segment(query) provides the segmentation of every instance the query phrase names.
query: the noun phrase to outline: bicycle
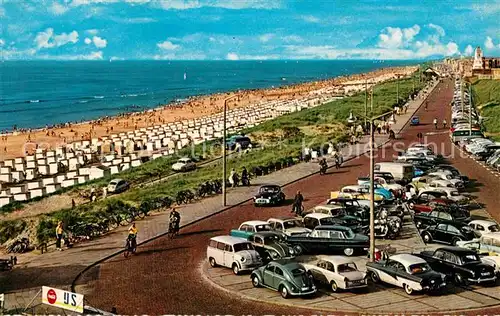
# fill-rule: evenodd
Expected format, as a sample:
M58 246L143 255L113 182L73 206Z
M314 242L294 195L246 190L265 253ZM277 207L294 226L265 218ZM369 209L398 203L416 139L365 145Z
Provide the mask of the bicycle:
M167 236L171 239L175 238L174 237L179 235L179 225L177 222L173 221L169 223L169 229L167 233Z
M127 257L131 254L135 254L137 249L136 238L137 237L134 237L128 236L126 241L125 250L123 253L125 258L129 258Z

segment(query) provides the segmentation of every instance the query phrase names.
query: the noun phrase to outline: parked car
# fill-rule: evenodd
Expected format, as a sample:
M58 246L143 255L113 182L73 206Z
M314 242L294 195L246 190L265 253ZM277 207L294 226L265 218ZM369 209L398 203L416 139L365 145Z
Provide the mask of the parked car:
M282 259L280 260L273 261L255 270L251 274L251 279L254 287L259 287L263 286L276 291L279 291L282 297L286 299L292 296L305 296L314 294L317 290L313 280L308 274L304 266L299 263L290 260Z
M415 214L414 219L415 224L417 228L421 228L434 225L441 224L450 224L459 227L466 226L470 218L465 216L465 214L462 214L458 211L452 214L448 213L446 209L437 209L428 213L423 213Z
M332 199L345 197L346 198L354 198L360 200L370 200L370 188L365 186L355 185L344 186L340 191L331 191L330 198ZM375 189L374 197L376 201L381 201L385 198L383 194Z
M284 233L285 235L290 236L298 234L308 233L312 230L304 227L303 223L301 218L289 217L277 217L275 218L271 218L267 221L273 230L280 231Z
M410 209L415 211L415 213L418 213L422 211L421 207L420 206L418 210L415 210L415 206L418 205L424 205L430 203L430 201L437 199L442 199L446 197L446 194L442 192L429 190L423 190L419 192L418 196L412 199L408 202L408 206Z
M211 266L215 267L219 265L230 268L232 269L234 274L238 274L242 271L252 270L262 265L263 263L262 259L251 243L244 239L231 236L218 236L210 239L207 249L207 258Z
M293 246L296 254L302 254L306 253L313 254L323 254L342 251L347 256L351 256L356 252L360 253L366 251L369 246L369 238L364 235L355 233L348 227L333 225L335 226L318 226L310 233L294 235L287 238L287 242Z
M304 263L303 265L308 272L312 275L316 284L321 283L329 286L333 292L337 292L339 290L352 290L367 287L367 282L366 273L359 271L354 261L350 258L342 256L318 256L319 260L315 263Z
M340 205L336 205L332 204L332 205L327 204L325 205L318 205L307 211L308 214L317 213L324 214L332 216L338 216L341 212L346 211L344 207Z
M245 136L239 135L234 135L229 138L226 142L226 148L231 150L235 150L238 146L242 149L246 149L251 146L251 142L250 138Z
M426 261L419 257L409 254L398 254L390 257L386 260L375 262L368 262L366 266L368 274L374 283L384 282L395 286L402 287L409 296L415 292L436 292L446 286L446 276L435 271L430 267Z
M466 241L474 239L476 235L469 226L457 226L450 224L439 224L425 228L421 233L422 238L426 244L434 242L443 243L451 245L457 245L461 241Z
M419 204L412 203L411 207L416 214L421 213L428 213L438 208L445 209L451 208L453 207L460 208L460 206L454 201L448 199L440 198L435 198L437 199L427 200L427 202L424 198Z
M475 250L480 253L496 254L500 256L500 233L484 233L479 237L471 241L459 242L458 246Z
M449 199L453 200L458 203L464 205L464 204L468 204L470 201L470 197L460 193L457 189L453 188L443 187L439 187L441 188L429 188L430 190L434 190L440 192L442 192L446 194L446 198Z
M278 233L270 231L261 231L254 234L248 237L248 241L252 243L255 249L260 255L264 262L286 258L294 257L295 253L292 247L288 246L285 242L283 234Z
M260 232L267 231L271 231L273 230L269 223L265 221L255 220L251 221L248 221L244 222L240 225L238 229L234 229L230 231L230 235L236 237L244 238L247 239L252 235L255 233Z
M191 158L187 157L182 157L184 158L180 158L176 163L172 165L172 170L182 172L190 171L196 169L196 164Z
M500 232L500 226L496 223L492 221L484 220L474 220L469 223L469 227L479 236L480 236L484 233L493 233Z
M452 279L458 284L463 284L474 283L478 284L483 283L491 283L496 281L495 271L492 266L482 263L476 252L472 250L458 247L443 247L430 251L423 251L417 255L427 261L432 268L437 271L445 274Z
M355 232L362 232L363 228L359 219L346 215L341 215L333 216L321 213L311 213L306 215L303 219L304 226L312 230L313 229L318 226L333 225L338 225L347 227L351 228Z
M265 206L278 205L283 202L284 202L286 198L279 185L264 185L259 188L258 194L254 198L254 204L257 206Z
M410 124L413 126L419 125L420 124L420 120L418 116L413 116L411 119Z
M108 194L109 193L115 193L115 194L123 192L129 189L130 185L128 182L122 179L114 179L110 181L107 187Z
M434 178L451 182L455 187L460 189L464 188L464 184L462 180L454 177L453 175L447 172L441 171L435 171L429 173L428 176Z

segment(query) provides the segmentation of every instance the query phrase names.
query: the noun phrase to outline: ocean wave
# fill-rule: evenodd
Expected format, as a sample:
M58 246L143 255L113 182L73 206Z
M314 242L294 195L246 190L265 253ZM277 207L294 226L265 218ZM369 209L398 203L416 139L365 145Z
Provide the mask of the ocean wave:
M31 100L25 102L27 103L38 103L41 101L37 99L38 100Z
M104 99L104 96L93 96L94 99Z
M87 100L82 100L78 101L78 103L86 103L89 101Z

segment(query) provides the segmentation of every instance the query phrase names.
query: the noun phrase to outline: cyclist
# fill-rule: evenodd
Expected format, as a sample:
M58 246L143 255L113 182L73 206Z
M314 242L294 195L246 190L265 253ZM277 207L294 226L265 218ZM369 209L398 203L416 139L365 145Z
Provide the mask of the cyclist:
M321 174L325 174L327 169L327 162L325 158L323 158L319 161L320 173Z
M131 226L130 226L128 230L127 245L130 249L135 249L137 246L137 240L136 242L138 230L134 221Z
M169 227L169 231L173 233L173 234L177 234L179 230L180 219L181 219L179 212L178 212L174 209L173 209L170 214L169 221L170 219Z

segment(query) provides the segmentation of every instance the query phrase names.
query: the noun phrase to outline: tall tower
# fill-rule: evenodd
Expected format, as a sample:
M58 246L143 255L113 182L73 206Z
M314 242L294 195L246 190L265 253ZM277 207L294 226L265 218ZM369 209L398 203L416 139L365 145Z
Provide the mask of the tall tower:
M475 49L474 56L473 69L475 70L479 70L483 69L483 53L480 47L479 46Z

